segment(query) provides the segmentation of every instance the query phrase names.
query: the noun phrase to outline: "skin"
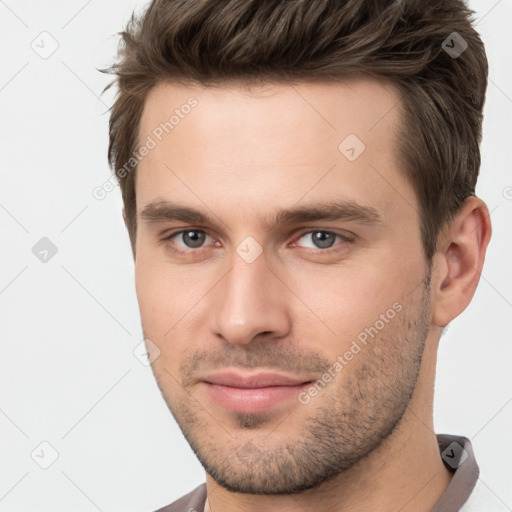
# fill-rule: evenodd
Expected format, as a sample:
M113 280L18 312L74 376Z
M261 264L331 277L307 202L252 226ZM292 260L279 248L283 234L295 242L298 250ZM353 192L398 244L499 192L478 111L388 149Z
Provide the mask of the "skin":
M144 334L161 352L151 365L163 397L206 471L208 497L205 511L265 510L296 511L337 510L430 511L452 478L441 461L433 427L432 408L437 348L441 329L467 307L477 286L491 232L488 208L478 197L468 199L452 222L443 228L431 267L426 260L421 241L418 200L400 165L395 143L400 127L400 97L391 83L360 77L336 83L267 84L251 88L234 83L215 88L167 83L156 86L146 100L138 135L140 143L192 96L199 102L140 162L136 176L137 234L134 245L136 286ZM243 414L229 411L210 399L199 379L209 370L229 367L267 369L313 381L319 380L365 329L374 325L395 303L402 307L307 405L292 397L263 413ZM266 226L263 220L279 209L309 205L330 200L352 201L375 208L382 221L369 224L352 219ZM212 215L216 225L169 220L150 222L140 215L149 203L168 200ZM356 134L367 148L351 162L337 148L348 134ZM264 251L250 264L237 253L237 248L250 235ZM338 233L330 248L316 245L311 233ZM182 230L206 233L202 245L182 235L164 239Z

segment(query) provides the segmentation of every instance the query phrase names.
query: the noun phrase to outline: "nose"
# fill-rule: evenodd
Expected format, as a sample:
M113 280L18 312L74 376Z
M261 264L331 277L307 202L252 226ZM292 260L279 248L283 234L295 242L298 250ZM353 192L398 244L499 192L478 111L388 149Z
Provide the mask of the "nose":
M213 298L213 310L215 334L233 345L248 345L255 337L264 335L279 338L289 334L291 327L290 311L291 299L291 293L277 272L268 265L263 252L255 261L249 263L235 253L232 262L232 267L216 289L216 294Z

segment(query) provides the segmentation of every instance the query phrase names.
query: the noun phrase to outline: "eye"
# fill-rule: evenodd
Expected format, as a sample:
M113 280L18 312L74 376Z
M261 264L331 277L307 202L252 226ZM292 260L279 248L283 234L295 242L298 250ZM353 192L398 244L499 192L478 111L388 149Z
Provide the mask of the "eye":
M188 229L175 232L163 238L164 241L171 241L175 239L172 243L170 248L175 252L182 254L189 253L195 249L199 249L203 248L207 237L215 241L216 240L203 230L197 229ZM297 241L304 239L307 244L308 240L312 245L304 247L308 249L321 250L320 252L330 252L330 249L334 246L336 239L340 240L339 245L343 245L343 242L351 242L352 238L338 233L322 230L310 230L301 234Z
M180 253L187 252L187 249L196 249L201 248L206 238L206 237L213 238L204 231L196 229L189 229L187 230L183 230L172 234L164 238L165 241L169 241L175 238L178 242L181 241L184 245L180 245L176 241L175 244L179 247L183 247L185 250L177 248L172 249Z
M312 242L313 246L307 247L313 249L324 249L324 251L330 249L334 245L336 238L340 239L343 242L350 242L351 240L349 237L336 233L329 231L318 230L314 231L309 231L301 234L299 241L303 239L308 240Z

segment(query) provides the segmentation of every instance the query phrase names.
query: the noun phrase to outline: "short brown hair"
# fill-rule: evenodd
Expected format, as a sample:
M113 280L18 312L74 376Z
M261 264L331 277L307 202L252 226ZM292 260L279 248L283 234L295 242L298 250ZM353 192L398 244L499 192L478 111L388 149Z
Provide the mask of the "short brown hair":
M121 36L117 62L104 71L116 75L114 81L119 89L110 115L108 159L112 170L130 169L122 173L115 172L121 188L130 239L135 256L136 218L135 178L137 163L130 158L137 149L140 119L147 94L157 83L168 82L218 85L229 81L250 82L289 82L322 80L331 81L361 73L390 79L401 93L402 128L398 143L405 171L419 199L422 237L426 258L429 262L436 250L437 235L444 224L451 219L465 200L474 193L480 166L479 148L488 69L484 46L472 23L473 12L460 0L154 0L141 16L133 14ZM464 50L460 55L449 52L450 48Z

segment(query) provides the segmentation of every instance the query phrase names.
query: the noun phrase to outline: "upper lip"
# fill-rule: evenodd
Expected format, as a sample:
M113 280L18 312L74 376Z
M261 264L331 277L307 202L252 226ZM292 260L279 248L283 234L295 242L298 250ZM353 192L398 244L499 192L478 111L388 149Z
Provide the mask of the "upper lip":
M201 379L204 382L231 387L253 389L258 388L276 386L291 386L303 384L311 380L292 377L283 374L268 372L247 373L229 370L231 371L225 371L213 373L207 375Z

